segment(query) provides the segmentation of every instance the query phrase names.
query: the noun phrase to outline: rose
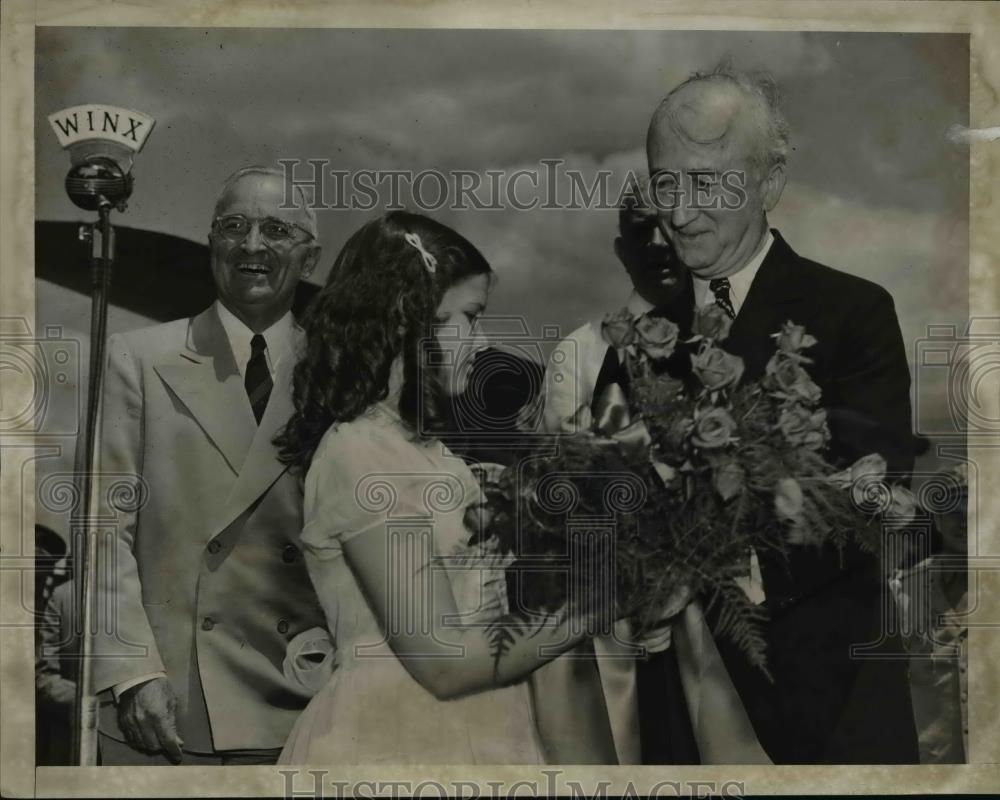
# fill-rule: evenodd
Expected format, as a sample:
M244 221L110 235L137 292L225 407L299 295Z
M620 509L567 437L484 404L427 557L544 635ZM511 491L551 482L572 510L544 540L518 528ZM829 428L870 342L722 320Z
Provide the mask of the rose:
M777 346L779 350L787 353L796 353L800 350L815 345L817 341L814 337L806 333L804 326L794 324L789 319L783 326L781 331L772 335L777 341Z
M798 482L793 478L783 478L778 481L775 489L774 504L776 513L779 519L797 524L802 522L802 515L804 507L804 495Z
M724 501L728 501L742 490L745 482L743 470L736 461L729 459L716 465L713 471L712 481L714 487Z
M796 358L790 356L783 351L777 351L766 366L764 384L777 395L786 399L801 400L810 404L816 404L821 398L821 389L815 384Z
M678 326L668 319L661 317L654 317L644 314L637 321L634 328L636 345L651 358L658 359L666 359L673 353L677 342L679 331Z
M885 458L881 454L875 453L864 456L855 462L850 468L852 481L856 482L866 477L873 476L878 480L882 480L885 476L887 465Z
M829 438L829 433L826 422L826 412L822 409L811 411L801 406L795 405L782 409L778 422L778 427L787 442L796 447L800 446L810 450L819 450L825 445Z
M910 490L902 486L896 485L891 486L891 502L887 515L899 521L910 522L917 516L917 505L916 498Z
M695 418L692 441L695 445L704 449L714 449L722 447L732 442L736 427L736 423L725 409L715 407L700 414Z
M880 481L884 478L887 466L885 458L877 453L872 453L859 459L846 469L829 476L828 480L841 489L845 489L858 482L866 479Z
M732 319L718 304L713 304L697 309L693 323L693 333L707 339L719 341L728 337L732 324Z
M839 488L844 489L850 488L853 502L861 509L870 512L884 508L883 501L891 502L891 495L887 497L886 493L892 491L883 484L887 465L884 457L874 452L859 459L847 469L830 476L828 480Z
M716 347L708 347L691 356L692 369L708 391L716 391L734 385L739 382L744 370L744 361L740 358Z
M870 512L880 509L885 498L884 492L886 488L883 483L887 465L884 458L878 453L865 456L854 463L850 468L852 500L859 508Z
M625 307L616 312L606 315L602 323L602 337L612 348L621 349L633 343L635 335L635 324L631 314Z

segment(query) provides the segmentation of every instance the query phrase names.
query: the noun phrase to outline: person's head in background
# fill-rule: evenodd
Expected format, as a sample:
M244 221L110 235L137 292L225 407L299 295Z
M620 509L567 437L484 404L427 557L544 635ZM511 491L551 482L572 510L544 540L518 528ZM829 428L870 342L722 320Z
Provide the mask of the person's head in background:
M614 241L614 252L625 268L636 291L641 297L654 306L667 306L677 298L687 277L685 270L677 261L669 243L658 226L658 216L647 195L648 182L644 177L624 195L618 213L618 235Z
M388 399L414 434L431 435L447 428L447 398L465 390L474 355L488 345L477 324L485 308L495 274L479 250L456 231L426 216L394 210L362 226L344 245L322 290L318 293L302 323L308 339L305 354L296 367L293 382L294 414L277 442L284 462L306 469L321 438L331 425L352 420L376 402Z
M308 205L301 187L288 185L282 171L272 167L248 166L235 171L226 179L216 202L209 239L211 267L220 302L254 332L261 333L291 310L298 282L312 274L320 255L315 212Z
M682 263L698 278L708 280L733 275L749 262L763 242L768 228L767 215L776 205L784 188L789 129L780 109L776 83L765 73L741 72L725 62L708 73L696 73L671 91L655 110L647 134L648 168L661 228Z

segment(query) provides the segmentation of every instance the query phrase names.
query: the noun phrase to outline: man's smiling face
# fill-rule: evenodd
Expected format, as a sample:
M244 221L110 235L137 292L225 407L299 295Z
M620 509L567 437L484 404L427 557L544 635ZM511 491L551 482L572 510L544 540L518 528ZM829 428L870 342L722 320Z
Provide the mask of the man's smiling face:
M655 113L647 139L648 166L658 195L670 196L670 202L658 202L660 227L680 261L698 278L709 279L730 275L744 265L761 241L767 229L766 214L776 204L784 184L784 167L762 169L753 156L761 149L759 126L754 125L754 108L740 89L723 80L697 82L684 87ZM717 199L721 181L741 187L742 201L734 207L696 201L697 190L704 190L704 198Z
M215 224L209 236L212 272L220 299L226 307L243 320L276 320L291 308L298 282L312 272L319 255L319 245L304 229L309 227L309 221L303 209L281 208L285 191L283 180L277 175L250 173L239 178L220 199L216 207L216 219L236 215L244 216L252 225L243 237L226 236ZM289 224L292 236L285 242L270 241L261 229L265 220L275 220Z

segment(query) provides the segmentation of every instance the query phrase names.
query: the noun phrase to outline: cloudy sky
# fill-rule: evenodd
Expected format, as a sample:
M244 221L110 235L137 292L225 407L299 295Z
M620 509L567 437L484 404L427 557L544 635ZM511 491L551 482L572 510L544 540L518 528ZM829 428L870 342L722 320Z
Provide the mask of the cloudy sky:
M968 152L945 142L947 126L968 120L968 38L956 35L651 31L489 31L38 28L36 42L37 217L48 220L79 219L61 187L68 163L46 121L47 114L70 105L102 101L143 111L158 122L135 167L137 189L122 223L204 241L218 184L230 171L248 162L273 162L280 158L327 159L335 169L537 169L541 159L560 158L589 174L600 167L620 173L644 166L643 142L649 117L660 97L692 71L730 55L739 66L768 68L778 79L793 134L788 186L772 221L801 255L877 280L893 292L908 343L922 335L929 323L961 323L967 316ZM457 228L480 247L501 277L489 311L523 315L532 333L554 323L566 331L620 304L628 292L624 276L611 251L616 216L611 211L441 211L434 215ZM324 274L349 233L377 212L320 211Z

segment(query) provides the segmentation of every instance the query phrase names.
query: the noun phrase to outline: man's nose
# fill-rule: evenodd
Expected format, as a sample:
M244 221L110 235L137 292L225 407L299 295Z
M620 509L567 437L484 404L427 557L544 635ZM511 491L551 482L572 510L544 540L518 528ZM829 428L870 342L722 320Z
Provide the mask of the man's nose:
M667 240L659 225L655 225L650 239L650 244L658 247L667 245Z
M676 229L684 227L694 220L699 212L690 206L689 202L686 196L680 196L671 210L670 215L670 223L672 228Z
M259 223L254 221L251 225L241 244L242 248L248 252L258 252L265 249L265 243L262 235L260 231Z

